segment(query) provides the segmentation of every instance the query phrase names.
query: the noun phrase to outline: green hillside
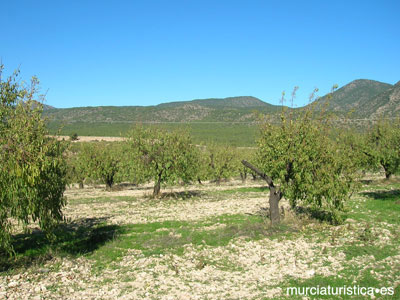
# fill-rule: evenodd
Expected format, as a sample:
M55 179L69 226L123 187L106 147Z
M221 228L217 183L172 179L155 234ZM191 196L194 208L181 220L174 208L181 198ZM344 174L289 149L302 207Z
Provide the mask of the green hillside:
M110 106L88 107L80 107L60 109L50 109L44 111L44 115L52 121L70 124L77 122L94 123L102 122L111 123L132 123L141 122L145 123L164 122L179 122L183 123L194 122L251 122L257 120L254 113L257 111L263 113L271 114L276 112L282 108L264 102L254 97L232 97L221 99L208 99L166 103L155 106Z
M316 100L317 104L321 105L327 101L329 102L329 110L333 111L340 115L345 116L349 115L349 117L369 117L377 107L371 102L378 96L388 90L393 86L389 84L371 80L360 79L351 82L337 90L332 94L332 98L328 100L327 95Z

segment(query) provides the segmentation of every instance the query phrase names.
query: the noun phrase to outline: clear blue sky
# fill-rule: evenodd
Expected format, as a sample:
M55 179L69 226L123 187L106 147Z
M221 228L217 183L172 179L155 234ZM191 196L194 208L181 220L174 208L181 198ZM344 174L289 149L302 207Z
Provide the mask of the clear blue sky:
M131 1L12 1L0 0L1 16L0 56L7 73L20 66L23 78L28 79L33 75L39 76L43 93L47 91L47 104L60 107L110 105L153 105L163 102L215 97L250 95L277 105L283 89L289 94L294 85L300 86L295 103L299 106L306 104L308 96L315 86L320 88L320 96L328 92L331 86L336 83L342 86L355 79L371 79L393 84L400 80L400 1L350 1L253 1L249 0L235 1L201 0L195 1L153 0Z

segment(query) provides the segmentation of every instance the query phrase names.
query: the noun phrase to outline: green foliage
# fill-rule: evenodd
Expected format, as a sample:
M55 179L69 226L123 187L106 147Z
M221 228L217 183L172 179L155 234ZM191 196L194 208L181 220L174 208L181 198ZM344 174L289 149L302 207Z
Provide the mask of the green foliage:
M243 182L247 179L248 174L252 174L254 180L256 178L256 174L252 172L249 168L245 167L240 161L245 160L253 164L255 164L256 153L255 149L249 148L236 148L235 150L236 154L235 158L236 160L236 164L238 171L239 174Z
M124 159L124 150L123 143L101 143L96 142L92 143L82 143L78 152L73 162L76 173L76 178L81 182L86 179L97 182L105 183L108 190L110 190L114 184L121 181L124 177L124 172L125 170L122 166Z
M309 206L314 209L325 210L332 214L333 223L341 222L338 210L343 209L343 204L349 197L354 187L354 180L356 165L352 163L348 156L349 148L344 145L337 145L330 137L330 125L324 112L316 116L311 108L302 114L295 116L283 109L281 116L281 125L274 125L266 120L261 125L261 136L257 156L258 164L265 173L272 178L275 184L279 184L279 188L282 196L289 200L292 207L300 205Z
M78 139L78 135L75 131L75 133L72 133L69 137L71 141L77 141Z
M349 151L347 151L348 159L355 165L357 170L362 172L371 171L377 171L376 163L371 155L366 152L367 147L366 144L366 134L359 133L353 130L349 130L340 129L340 132L336 133L336 137L335 137L337 145L343 145L349 149Z
M207 146L203 154L203 158L202 163L207 169L207 177L212 180L214 180L218 185L222 179L227 179L231 177L238 172L238 168L239 162L236 158L237 156L235 148L228 146L219 146L215 144L210 144L212 145Z
M85 148L83 143L75 143L70 145L67 154L67 164L68 168L67 177L69 185L70 184L74 183L78 183L82 189L85 181L88 177L88 163L86 159L89 156L84 153Z
M372 160L376 164L380 165L384 169L386 178L388 178L392 175L398 173L400 166L400 120L390 122L387 120L379 120L367 134L365 152Z
M48 137L44 122L41 117L42 105L33 99L37 94L38 81L34 76L29 87L17 80L19 73L18 70L5 81L0 81L0 226L0 248L12 252L11 239L11 233L17 221L25 227L32 221L38 222L40 226L49 236L56 223L63 218L61 210L65 203L63 196L65 185L66 166L63 157L63 152L65 148L65 144ZM4 67L0 65L0 75Z
M190 135L183 131L176 131L170 132L154 127L145 128L141 126L135 126L129 135L130 150L138 160L132 163L138 163L144 178L153 179L155 183L153 196L158 196L160 192L160 185L163 183L173 183L178 181L179 179L186 183L196 178L198 160L196 154L195 147L192 142Z

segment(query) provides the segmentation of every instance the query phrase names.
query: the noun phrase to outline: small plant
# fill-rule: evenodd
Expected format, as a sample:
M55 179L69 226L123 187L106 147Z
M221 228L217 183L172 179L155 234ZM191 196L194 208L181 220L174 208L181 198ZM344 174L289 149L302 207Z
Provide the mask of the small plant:
M76 133L74 133L69 136L70 141L76 141L80 138L78 138L78 134Z
M361 233L359 237L361 241L368 242L372 241L374 236L371 230L371 226L368 222L365 227Z

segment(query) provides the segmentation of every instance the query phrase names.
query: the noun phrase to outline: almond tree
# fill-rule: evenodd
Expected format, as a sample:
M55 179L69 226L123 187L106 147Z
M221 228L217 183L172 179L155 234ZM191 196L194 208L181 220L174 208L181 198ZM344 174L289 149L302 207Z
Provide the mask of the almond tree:
M137 171L142 173L144 178L150 178L154 180L153 196L156 197L160 195L161 185L164 183L176 183L179 179L186 183L196 178L197 160L195 148L192 142L190 135L182 131L176 131L170 132L154 127L145 128L141 126L137 126L129 133L129 138L130 150L135 153L136 159L132 164L140 164L141 168Z
M273 224L279 223L280 219L279 210L279 201L284 197L289 200L292 207L302 206L325 213L331 222L340 224L341 220L339 212L343 207L343 203L349 198L354 187L355 166L348 158L347 152L348 148L342 145L338 146L329 136L330 125L325 111L315 115L311 108L296 116L284 108L281 115L281 123L277 125L271 123L267 120L263 121L260 130L260 138L258 142L257 161L257 167L243 160L243 164L250 168L267 182L270 189L270 217Z
M62 214L61 210L65 203L63 196L65 185L66 166L63 158L64 144L53 138L48 137L44 121L41 116L42 110L42 104L34 100L37 96L37 89L38 81L34 76L29 87L17 79L19 74L18 70L4 81L1 78L2 64L0 70L0 248L7 251L12 251L11 234L16 221L26 227L31 222L38 222L39 226L49 235L58 221L62 220Z
M382 119L377 122L366 135L366 144L364 150L364 154L370 158L375 165L381 166L384 170L386 179L390 178L394 174L398 172L400 168L400 120L394 120L391 121Z
M237 154L234 148L229 146L219 146L214 144L210 144L206 149L204 154L206 157L206 162L208 169L209 178L215 180L216 184L219 185L222 179L227 179L231 177L238 172L238 161L236 160Z

